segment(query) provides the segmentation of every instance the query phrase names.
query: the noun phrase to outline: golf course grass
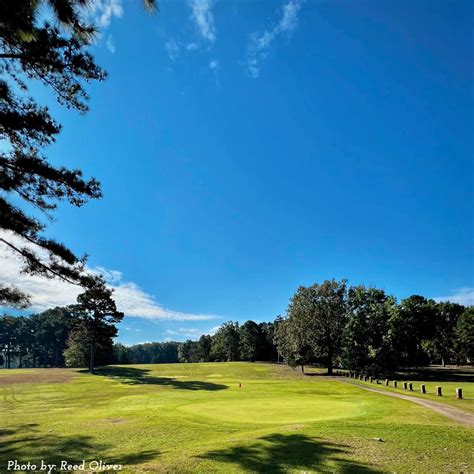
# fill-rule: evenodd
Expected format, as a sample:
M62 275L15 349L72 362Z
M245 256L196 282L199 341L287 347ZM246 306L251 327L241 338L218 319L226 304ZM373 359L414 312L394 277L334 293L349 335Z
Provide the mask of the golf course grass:
M438 403L443 403L458 408L467 412L474 413L474 383L465 381L454 382L443 380L436 381L419 379L407 378L397 378L397 388L393 388L393 383L391 380L389 386L385 386L383 380L378 384L352 379L351 382L359 384L362 386L384 390L394 393L402 393L406 395L414 396L421 399L434 401ZM463 398L460 400L456 398L456 388L462 388ZM413 391L403 389L403 382L412 383ZM441 385L442 391L442 397L436 395L436 387ZM421 383L425 385L426 393L422 394L420 388Z
M110 464L123 464L122 472L138 473L143 472L396 472L465 473L474 472L474 431L419 405L406 401L373 393L343 382L318 375L305 377L284 365L240 363L221 363L118 366L100 368L94 376L77 369L33 369L5 370L0 372L0 473L6 472L8 460L55 463L66 460L72 463L95 460Z

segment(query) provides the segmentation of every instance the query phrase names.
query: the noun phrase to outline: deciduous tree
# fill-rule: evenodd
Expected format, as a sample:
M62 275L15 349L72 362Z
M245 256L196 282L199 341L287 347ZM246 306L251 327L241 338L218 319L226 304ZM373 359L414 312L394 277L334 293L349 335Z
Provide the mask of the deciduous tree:
M213 337L212 342L212 347L211 351L213 359L217 361L235 361L239 360L239 324L230 321L221 325L221 326Z
M431 339L435 333L436 321L436 304L433 300L429 300L420 295L413 295L400 302L396 311L390 320L390 329L393 339L393 345L394 349L397 353L397 358L399 365L409 367L423 366L429 363L429 356L423 348L423 341Z
M249 320L239 327L239 341L240 359L246 361L250 361L252 362L256 360L258 355L259 345L261 337L259 326L253 321Z
M361 286L348 288L348 319L343 332L343 349L341 358L344 367L354 370L365 370L372 373L383 373L394 370L396 365L389 328L389 322L396 309L396 299L386 295L383 290Z
M328 369L328 374L332 374L335 359L340 355L342 335L347 319L348 312L346 280L338 281L334 280L325 280L322 284L315 284L309 287L300 287L292 298L287 311L288 325L286 332L290 338L290 344L300 357L313 357L325 362Z
M464 361L469 361L471 364L474 360L474 306L471 306L464 311L457 323L455 330L455 335L456 339L455 346L458 357Z

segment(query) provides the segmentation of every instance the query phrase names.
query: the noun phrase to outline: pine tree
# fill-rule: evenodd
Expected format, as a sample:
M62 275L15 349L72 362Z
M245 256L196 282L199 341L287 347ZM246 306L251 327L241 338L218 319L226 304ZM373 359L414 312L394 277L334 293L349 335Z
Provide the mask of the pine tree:
M88 335L89 355L89 372L94 372L96 346L103 339L109 340L116 335L117 331L115 325L123 319L124 314L117 310L115 301L112 299L113 290L107 287L104 279L100 276L88 276L83 278L86 288L85 292L77 296L78 308L81 313L82 326Z
M25 204L49 218L60 200L79 207L91 199L101 198L100 183L95 178L85 179L81 170L52 166L42 154L41 149L55 141L61 127L51 116L47 107L38 105L28 94L28 86L36 81L52 90L60 104L84 114L88 108L85 84L106 79L106 72L96 64L88 49L97 33L96 27L87 20L86 9L92 4L91 0L18 0L0 2L0 139L2 143L0 154L0 230L0 242L23 260L25 272L50 277L57 277L72 283L80 284L86 257L77 257L71 250L56 240L44 237L45 223L25 210ZM0 286L0 305L26 307L29 303L28 296L20 289L10 286ZM150 10L154 7L154 0L148 0L144 3ZM46 20L47 16L54 19L54 24ZM43 15L45 7L50 15Z

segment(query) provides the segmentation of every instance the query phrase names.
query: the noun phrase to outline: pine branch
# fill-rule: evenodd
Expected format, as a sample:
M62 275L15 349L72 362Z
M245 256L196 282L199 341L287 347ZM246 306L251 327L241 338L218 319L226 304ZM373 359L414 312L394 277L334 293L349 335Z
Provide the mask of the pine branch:
M69 279L62 275L58 272L54 270L47 265L42 262L37 258L33 257L31 253L17 247L13 244L9 242L2 237L0 237L0 242L2 242L24 258L29 262L35 265L40 267L48 273L50 273L55 276L66 282L77 286L81 286L80 284Z

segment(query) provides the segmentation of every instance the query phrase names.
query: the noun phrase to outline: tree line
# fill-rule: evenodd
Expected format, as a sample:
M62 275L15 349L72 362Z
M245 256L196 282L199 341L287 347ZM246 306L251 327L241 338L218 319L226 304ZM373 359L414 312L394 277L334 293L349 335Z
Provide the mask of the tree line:
M5 315L0 317L0 366L10 367L14 357L19 367L38 367L42 368L51 367L90 367L90 338L87 333L87 329L83 324L79 310L76 305L68 307L57 307L34 315L16 317ZM112 342L117 333L116 327L102 326L95 336L96 344L94 359L94 365L125 364L170 363L179 362L178 355L179 342L158 342L134 345L127 347L122 344Z
M459 304L448 302L438 302L415 294L398 302L394 297L386 294L384 290L365 286L348 286L346 280L338 281L333 279L307 287L300 287L291 299L285 317L278 317L275 323L275 339L278 350L289 364L295 366L300 365L304 372L304 364L319 363L327 367L330 375L335 366L376 375L390 373L401 367L419 367L434 363L472 363L474 359L474 307L465 307Z
M29 317L16 317L5 315L0 318L0 362L10 369L12 357L18 357L20 367L60 367L65 365L81 367L86 365L92 373L96 365L103 365L111 361L108 355L113 350L113 339L118 333L116 325L124 318L123 313L117 310L115 302L112 296L113 290L108 288L102 276L88 276L87 290L77 296L77 304L62 308L58 307Z
M173 342L154 342L127 346L114 342L117 332L117 323L124 317L115 307L111 292L99 278L91 287L78 297L77 304L66 307L59 307L26 317L0 316L0 365L10 366L11 358L16 357L22 367L88 367L93 370L94 365L229 361L284 361L293 367L317 364L327 367L330 374L335 366L376 375L390 373L402 367L419 367L434 363L472 363L474 359L474 308L450 302L436 302L423 296L413 295L398 302L394 297L386 294L384 290L365 286L348 286L346 281L327 280L320 284L298 288L291 299L285 317L278 316L273 322L259 323L250 320L242 324L230 321L221 325L214 335L202 335L197 341Z
M90 348L92 337L95 342L92 365L125 364L143 364L224 361L274 361L278 357L274 339L274 327L272 323L256 323L250 320L241 325L231 322L224 323L214 335L202 335L198 341L178 342L174 341L143 343L130 346L113 342L118 330L114 324L108 324L100 320L94 324L86 319L81 306L72 305L67 307L59 307L26 317L22 316L17 317L5 315L0 317L0 366L10 367L14 357L20 367L91 367L91 352ZM90 332L95 327L94 337Z
M202 335L198 341L193 341L189 340L179 345L178 356L179 362L198 362L247 361L252 362L257 360L262 361L276 361L278 357L278 353L274 340L274 324L270 322L268 323L259 323L249 320L240 326L238 322L229 321L220 326L215 335Z
M77 309L73 307L58 307L28 317L22 316L17 317L6 315L0 317L0 366L10 368L14 359L18 367L86 367L91 368L91 362L94 366L112 363L113 338L117 332L115 327L100 323L93 337L86 321L77 318ZM95 344L93 351L93 360L91 361L91 340L94 336Z

